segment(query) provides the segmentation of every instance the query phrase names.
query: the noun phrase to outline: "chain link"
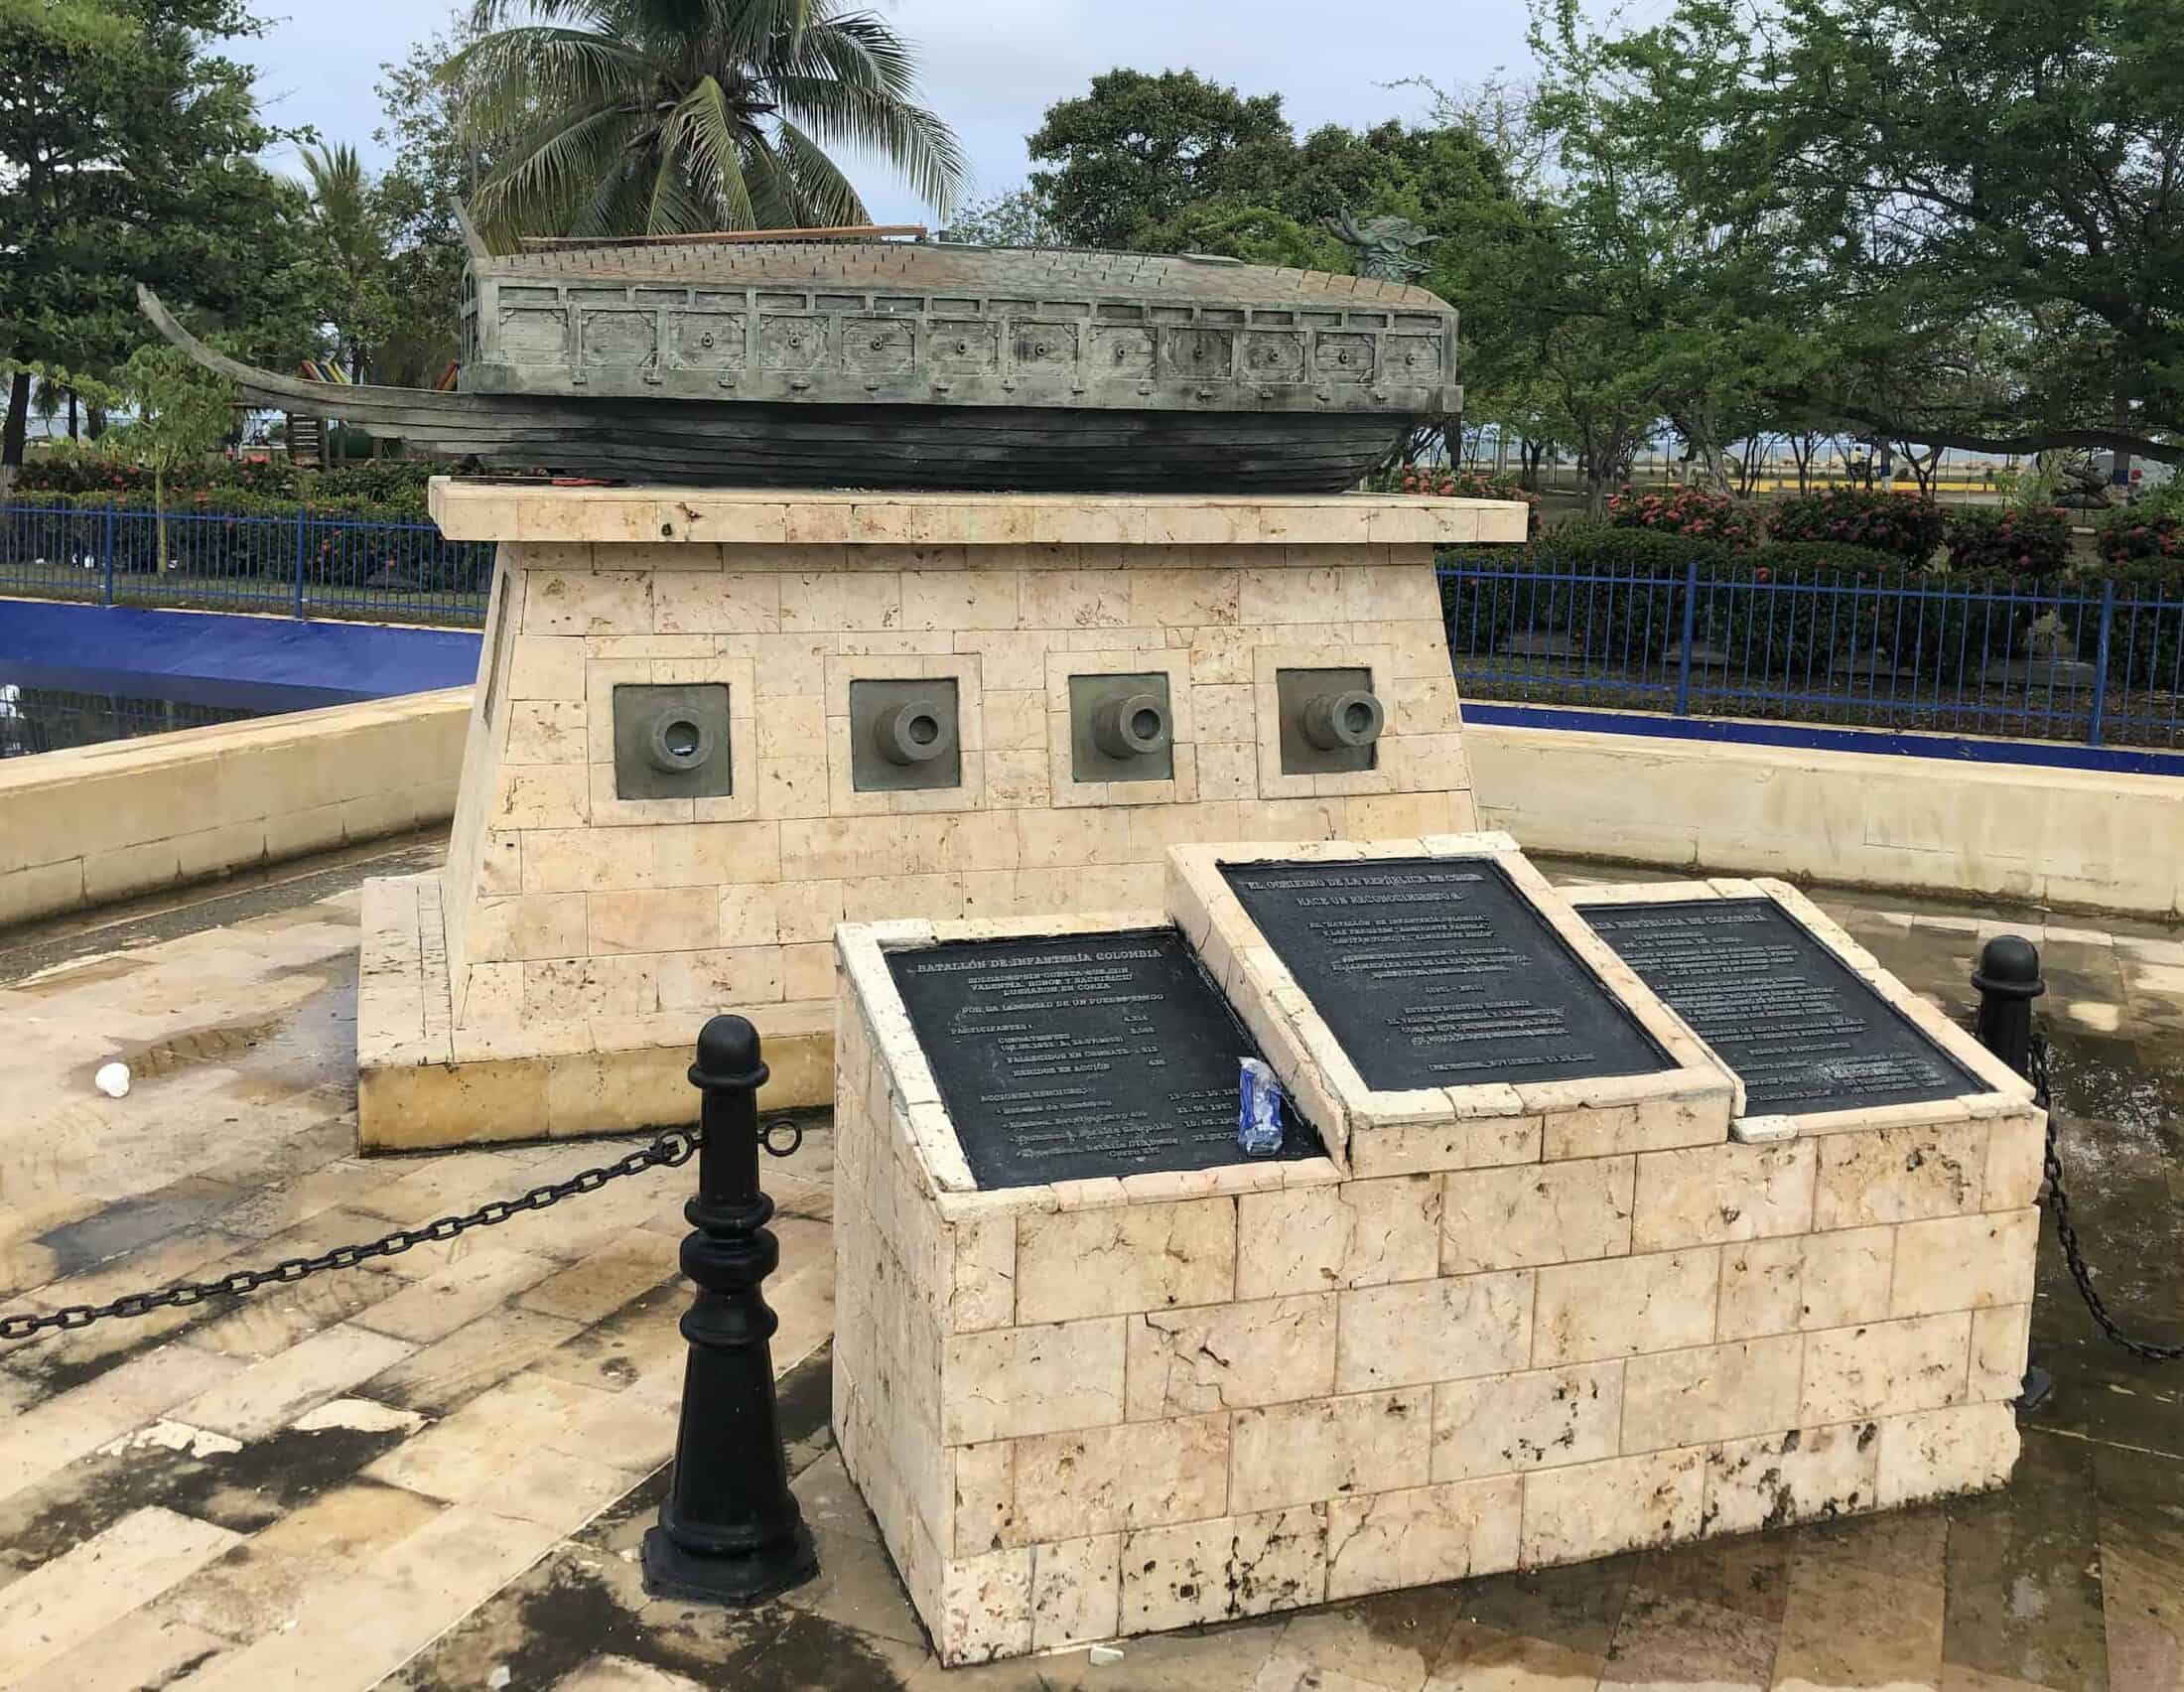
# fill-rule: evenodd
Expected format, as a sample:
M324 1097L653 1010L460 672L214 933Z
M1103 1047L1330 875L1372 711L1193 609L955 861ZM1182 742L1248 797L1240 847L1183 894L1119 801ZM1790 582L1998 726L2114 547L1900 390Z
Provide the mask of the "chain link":
M2184 1344L2164 1345L2135 1339L2121 1331L2096 1288L2072 1217L2059 1149L2058 1113L2053 1104L2050 1053L2045 1036L2035 1029L2029 1053L2030 1074L2036 1089L2036 1100L2047 1113L2044 1171L2049 1191L2049 1205L2068 1268L2087 1307L2104 1334L2118 1346L2148 1361L2169 1361L2184 1358Z
M352 1268L373 1259L400 1255L420 1244L447 1242L474 1228L497 1226L521 1214L544 1210L568 1198L596 1192L612 1181L688 1162L703 1142L700 1129L672 1129L612 1164L586 1169L560 1182L535 1187L519 1197L488 1200L470 1212L445 1216L414 1229L397 1229L372 1241L335 1247L317 1256L291 1258L263 1268L236 1271L214 1281L183 1283L123 1296L101 1306L75 1305L45 1313L25 1312L0 1317L0 1341L27 1340L48 1332L77 1330L109 1318L141 1317L156 1310L193 1307L208 1298L244 1296L268 1284L291 1284L328 1270Z

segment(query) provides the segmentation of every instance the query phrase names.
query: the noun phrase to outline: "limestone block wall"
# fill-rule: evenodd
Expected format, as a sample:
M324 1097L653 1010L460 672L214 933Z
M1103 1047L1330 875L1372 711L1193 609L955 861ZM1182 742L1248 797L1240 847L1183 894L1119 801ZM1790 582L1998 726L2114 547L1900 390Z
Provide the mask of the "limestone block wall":
M796 508L774 499L753 509L786 536L785 511L832 539L510 542L503 544L448 877L448 942L456 1023L467 1028L664 1016L686 1022L711 1008L830 999L833 923L904 916L953 919L1157 903L1161 851L1177 839L1298 838L1469 827L1468 785L1432 566L1434 533L1480 527L1478 510L1440 509L1406 542L1367 540L1377 502L1302 501L1282 521L1282 501L1110 501L1144 539L1087 523L1101 507L1066 508L1042 530L1006 498L933 505L810 495ZM737 786L728 798L615 798L611 695L623 682L727 682ZM898 676L956 682L964 778L947 790L855 792L848 768L850 682ZM1390 717L1372 772L1288 777L1262 760L1277 738L1271 657L1287 662L1369 665ZM1069 770L1068 678L1072 673L1155 670L1168 674L1176 735L1173 781L1075 783ZM1112 541L1022 539L925 543L937 509L961 522L980 512L1018 515L1020 535L1113 533ZM466 534L455 500L502 490L442 491L442 522ZM554 510L561 532L577 531L590 499Z
M358 1030L359 1141L372 1149L621 1131L689 1116L694 1098L664 1084L708 1014L734 1006L761 1028L772 1072L767 1108L818 1104L829 1094L834 979L830 934L838 921L908 916L954 920L1158 904L1161 854L1172 841L1249 835L1282 840L1470 826L1469 787L1431 560L1437 543L1522 539L1522 505L1378 495L1237 498L525 488L439 480L431 492L435 518L450 538L501 542L440 901L388 889L384 929L437 920L442 943L364 962L390 989ZM725 686L731 790L714 797L622 798L614 768L614 689L633 684ZM959 710L960 779L943 789L861 790L848 709L858 681L944 683ZM1278 754L1278 666L1365 668L1389 718L1372 769L1329 776L1284 774ZM1171 777L1077 782L1068 727L1072 675L1160 675L1175 729Z
M1769 875L1953 895L1984 894L2027 904L2135 913L2172 919L2184 912L2184 789L2175 776L1905 756L1473 723L1465 735L1483 824L1508 830L1536 852L1704 872Z
M0 763L0 926L89 907L447 821L456 803L457 757L470 704L468 690L456 689L349 704L51 753Z
M1531 1113L1530 1131L1485 1137L1449 1129L1446 1154L1369 1177L1337 1158L977 1193L882 958L885 948L1083 925L901 923L844 929L838 1030L836 1427L842 1450L945 1660L959 1663L1316 1604L1368 1593L1883 1508L2001 1483L2018 1451L2014 1416L2031 1297L2040 1119L2024 1110L1758 1145L1668 1136L1664 1117L1579 1105Z

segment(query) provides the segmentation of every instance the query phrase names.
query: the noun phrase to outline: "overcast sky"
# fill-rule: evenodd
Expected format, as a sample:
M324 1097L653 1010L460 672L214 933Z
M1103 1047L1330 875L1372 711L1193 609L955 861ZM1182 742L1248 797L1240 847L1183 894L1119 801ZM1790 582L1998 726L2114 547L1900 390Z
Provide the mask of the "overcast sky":
M1081 91L1094 74L1120 65L1149 70L1189 68L1253 93L1278 90L1299 131L1325 121L1361 122L1422 112L1419 93L1380 85L1419 74L1443 83L1476 81L1498 68L1521 69L1527 61L1524 7L1515 0L1456 0L1398 12L1307 0L897 0L882 7L922 53L926 98L955 128L972 156L981 195L1017 187L1028 171L1023 143L1052 101ZM244 52L260 69L260 96L273 122L315 126L327 140L355 143L372 164L384 162L368 138L382 117L373 88L378 64L403 58L411 42L432 34L450 15L446 0L266 0L260 9L275 21L269 35ZM886 221L927 221L927 212L881 169L847 161L875 215ZM293 157L275 156L275 168L296 172Z

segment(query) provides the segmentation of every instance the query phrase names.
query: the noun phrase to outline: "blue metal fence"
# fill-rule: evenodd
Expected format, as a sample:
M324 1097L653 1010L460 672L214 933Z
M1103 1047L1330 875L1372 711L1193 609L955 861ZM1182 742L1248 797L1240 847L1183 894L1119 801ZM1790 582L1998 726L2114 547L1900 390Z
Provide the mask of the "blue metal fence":
M300 618L363 619L460 627L480 627L493 556L490 543L447 541L431 522L374 521L298 511L270 516L173 510L161 518L146 510L16 503L0 507L0 593L90 602L286 614Z
M1763 718L2137 747L2184 748L2184 586L1906 576L1877 580L1845 572L1706 569L1694 563L1679 571L1606 567L1566 572L1495 566L1443 566L1440 583L1455 676L1470 697L1666 712L1680 716Z

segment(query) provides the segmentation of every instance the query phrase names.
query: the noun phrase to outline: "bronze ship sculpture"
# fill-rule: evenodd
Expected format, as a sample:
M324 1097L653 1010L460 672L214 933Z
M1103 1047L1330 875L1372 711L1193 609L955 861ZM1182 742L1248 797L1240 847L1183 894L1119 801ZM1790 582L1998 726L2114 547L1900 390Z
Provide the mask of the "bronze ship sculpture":
M704 239L604 243L534 242L517 254L490 254L465 223L469 243L456 390L324 384L249 367L203 344L142 288L139 302L160 333L264 407L335 418L478 469L674 483L914 490L1331 493L1354 487L1423 419L1458 410L1456 315L1438 296L1405 281L1251 265L1224 258L864 239Z

